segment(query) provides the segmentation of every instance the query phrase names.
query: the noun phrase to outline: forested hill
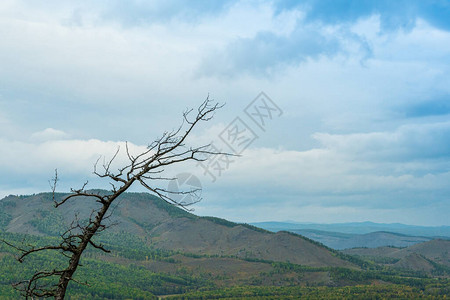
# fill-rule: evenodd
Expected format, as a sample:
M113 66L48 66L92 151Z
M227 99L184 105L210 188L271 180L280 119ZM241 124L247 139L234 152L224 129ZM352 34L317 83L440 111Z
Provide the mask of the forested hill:
M238 224L222 219L211 217L199 217L167 203L159 198L146 193L126 193L119 198L114 206L112 216L106 222L118 224L108 229L112 232L129 234L140 237L146 244L158 249L180 251L186 253L228 256L235 256L245 258L289 262L308 266L321 267L329 266L352 267L352 263L342 259L328 248L297 235L285 232L273 233L245 224ZM42 193L28 196L8 196L0 201L0 230L13 233L24 233L43 236L57 236L70 224L76 214L81 222L89 216L97 204L89 198L72 199L57 209L53 208L52 193ZM56 194L56 198L61 198L68 194Z
M450 295L449 268L441 262L448 257L440 252L433 252L436 245L414 246L414 251L403 258L389 257L386 253L376 257L362 253L352 256L332 250L301 236L286 232L273 233L245 224L239 224L212 217L199 217L169 204L160 199L145 193L126 193L119 199L107 223L119 223L94 238L112 252L106 253L92 247L87 249L75 276L78 281L90 283L86 285L70 284L68 291L70 299L157 299L156 295L169 299L262 299L337 298L388 299L392 298L413 299L429 296L438 299ZM48 193L26 196L10 196L0 200L0 238L16 245L49 245L57 243L59 235L78 214L79 223L89 217L96 204L88 199L71 200L57 209L53 208L52 195ZM54 252L37 253L20 264L14 258L18 251L4 243L0 243L0 299L17 299L21 297L10 284L29 278L35 271L67 264L65 257ZM58 199L65 194L57 194Z

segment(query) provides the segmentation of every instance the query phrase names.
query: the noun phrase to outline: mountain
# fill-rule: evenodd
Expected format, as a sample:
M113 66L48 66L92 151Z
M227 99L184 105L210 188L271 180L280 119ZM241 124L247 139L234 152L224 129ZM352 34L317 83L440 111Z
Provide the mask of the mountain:
M353 234L336 232L332 232L310 229L291 230L291 231L319 242L331 248L339 250L359 247L374 248L383 246L404 247L431 240L431 237L420 237L388 232L380 231L363 234Z
M370 249L366 248L357 248L344 250L341 252L351 255L355 255L376 261L392 267L396 269L403 269L417 271L422 271L427 273L444 270L448 273L450 270L450 241L437 239L417 244L404 248L386 247L382 247Z
M397 223L385 224L381 223L365 222L342 223L324 224L304 223L282 222L259 222L250 224L275 232L282 230L287 231L305 230L304 229L355 234L364 234L381 231L396 233L414 236L419 236L437 238L450 238L450 226L424 226L408 225Z
M173 206L158 198L145 193L126 193L118 199L113 213L107 222L119 224L110 228L111 232L123 232L137 236L145 240L147 244L158 249L205 255L216 255L295 263L308 266L317 267L331 266L336 267L353 267L353 264L338 257L330 250L301 236L285 232L272 233L246 224L238 224L214 217L199 217ZM79 220L87 217L98 204L90 199L82 198L69 201L56 210L52 206L53 202L51 193L44 193L30 196L9 196L0 201L0 214L3 220L0 229L12 233L23 233L41 236L58 236L77 215ZM63 198L65 194L57 194L56 198Z

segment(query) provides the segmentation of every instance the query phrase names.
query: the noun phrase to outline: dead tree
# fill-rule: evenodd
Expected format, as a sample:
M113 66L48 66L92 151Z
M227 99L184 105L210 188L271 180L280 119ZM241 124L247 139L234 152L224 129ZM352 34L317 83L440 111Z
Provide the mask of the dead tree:
M192 131L200 122L209 121L220 106L207 98L196 111L191 109L183 112L183 122L177 129L170 132L166 132L159 138L151 143L144 152L134 155L130 150L127 143L124 151L128 159L128 163L115 171L112 170L112 165L120 151L119 148L112 158L99 167L98 162L94 164L94 174L109 181L112 187L111 191L105 195L87 190L85 183L81 189L72 189L72 193L58 201L55 196L56 184L58 180L57 172L52 181L53 201L56 208L71 200L82 197L94 200L99 203L99 209L93 211L88 221L83 226L77 219L61 236L61 241L58 245L39 247L28 246L23 248L4 241L22 253L17 258L20 263L28 256L34 253L50 250L59 252L68 258L68 265L64 268L58 270L42 271L37 272L28 280L20 282L14 285L27 299L32 298L53 297L57 299L64 299L69 282L73 281L78 282L74 278L74 274L80 264L80 260L86 248L90 246L105 252L110 252L104 246L93 241L93 237L106 229L105 221L110 215L112 204L121 194L125 192L135 183L139 183L148 190L168 202L185 208L192 203L184 203L173 199L173 194L196 194L197 190L181 191L172 191L154 186L155 182L161 180L175 180L163 176L165 167L187 161L205 161L209 155L228 154L209 151L209 144L197 147L188 147L185 143L187 138ZM55 279L54 283L49 285L47 279Z

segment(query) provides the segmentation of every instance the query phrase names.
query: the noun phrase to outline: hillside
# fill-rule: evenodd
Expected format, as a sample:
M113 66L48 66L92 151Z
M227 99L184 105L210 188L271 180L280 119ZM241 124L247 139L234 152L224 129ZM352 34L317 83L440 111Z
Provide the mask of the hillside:
M143 238L147 244L155 248L160 249L198 254L234 256L240 257L293 263L317 267L332 266L351 267L352 264L338 257L328 249L299 236L284 232L272 233L247 225L234 223L221 219L209 217L199 217L171 205L156 197L143 193L127 193L120 198L109 221L119 225L111 227L111 232L125 232ZM5 232L30 234L44 236L57 236L73 219L76 213L81 221L89 216L96 204L90 200L82 199L68 202L57 210L53 208L51 194L44 193L30 196L10 196L0 201L0 213L3 217L1 227ZM57 194L58 198L65 194Z
M403 248L385 247L373 248L375 249L362 248L348 249L343 251L343 253L365 257L380 262L384 263L398 269L404 269L429 272L443 270L450 271L450 241L437 239Z
M380 256L396 258L403 258L413 253L418 254L427 258L437 263L443 264L450 267L450 240L442 240L436 239L424 243L416 244L406 248L385 247L375 248L376 249L358 248L345 250L342 252L349 254L355 255L374 256Z

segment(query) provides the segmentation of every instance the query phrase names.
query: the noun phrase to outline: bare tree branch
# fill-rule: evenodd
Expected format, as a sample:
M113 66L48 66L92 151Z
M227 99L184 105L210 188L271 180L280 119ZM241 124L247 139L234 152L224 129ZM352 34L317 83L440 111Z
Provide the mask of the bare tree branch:
M69 259L67 267L61 270L41 271L37 272L28 280L15 284L16 288L20 289L25 297L37 298L53 297L57 299L64 299L69 282L74 281L73 276L78 267L83 253L88 245L107 253L111 252L101 244L95 243L92 238L114 224L105 225L105 221L110 218L115 206L110 210L111 206L116 199L136 182L140 183L146 189L169 203L174 204L189 211L189 206L201 200L198 194L201 189L192 189L188 191L171 191L153 185L159 181L166 181L175 180L175 178L163 176L166 167L171 165L189 161L203 161L207 159L206 155L215 155L222 154L228 156L232 154L207 150L210 145L205 145L194 147L187 147L185 143L187 138L195 127L201 122L208 122L214 115L215 111L223 106L210 100L208 96L196 110L188 109L183 112L181 124L174 130L164 133L148 145L147 149L134 155L126 142L125 145L125 154L129 161L115 172L112 171L112 165L120 153L120 146L110 160L103 158L102 171L99 171L98 164L102 156L95 162L93 173L100 178L110 180L111 192L105 195L86 190L87 182L79 189L72 189L71 194L59 200L54 197L58 180L58 174L56 169L54 178L49 182L52 191L54 206L58 207L73 199L83 198L85 202L91 199L101 204L100 208L93 211L86 224L80 224L77 215L68 229L61 236L60 245L39 247L19 247L8 242L2 241L22 253L16 258L21 262L28 256L34 253L49 250L58 251ZM188 195L193 195L196 199L188 203L174 199L172 195ZM59 278L57 284L49 285L41 280L54 277Z

